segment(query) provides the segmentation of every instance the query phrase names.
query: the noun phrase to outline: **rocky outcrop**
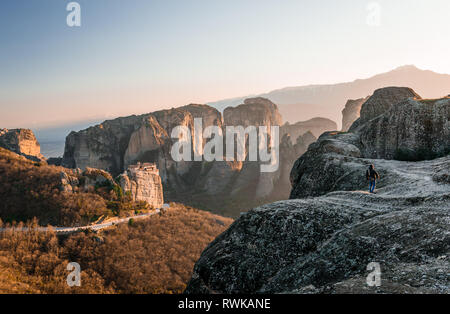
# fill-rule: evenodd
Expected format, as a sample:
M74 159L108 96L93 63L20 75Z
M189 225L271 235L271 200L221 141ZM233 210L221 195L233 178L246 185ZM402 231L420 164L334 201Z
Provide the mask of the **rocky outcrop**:
M317 138L325 132L330 131L337 130L337 125L334 121L324 118L314 118L307 121L301 121L294 124L285 123L281 128L280 131L281 136L287 133L289 133L294 144L297 138L302 135L308 132L311 132L313 136Z
M251 125L256 127L261 126L271 126L275 125L279 126L282 125L282 118L276 105L269 100L264 98L252 98L244 100L244 104L235 107L229 107L224 110L224 124L231 126L242 126L246 127Z
M292 186L291 194L290 198L300 198L310 196L318 196L334 190L351 190L358 189L365 185L365 179L363 175L369 164L361 160L361 152L358 146L359 137L351 133L329 132L322 135L316 142L309 146L308 151L299 159L295 162L291 172L290 178Z
M377 293L450 293L450 283L448 275L450 268L450 228L448 222L450 218L450 186L426 180L425 174L430 177L434 174L434 167L450 167L450 158L446 157L432 162L420 162L415 165L399 162L377 164L378 168L389 167L385 174L386 184L375 195L360 191L334 192L320 197L282 201L257 208L243 215L224 233L209 245L196 264L192 278L186 289L187 293ZM381 270L381 287L369 287L366 282L369 272L366 267L373 262L379 263Z
M71 193L79 191L80 189L85 192L93 191L97 188L104 187L108 187L112 188L118 185L113 178L111 174L101 169L87 167L83 172L80 168L74 169L65 169L60 172L60 180L59 189L63 192Z
M59 187L60 191L64 192L69 193L75 192L78 188L80 183L78 176L72 171L66 171L61 171L60 174L60 182Z
M385 88L377 89L369 99L362 105L360 113L360 119L357 120L358 123L353 127L360 125L384 113L389 110L391 106L409 98L418 99L422 98L410 88L404 87L387 87Z
M62 162L62 166L69 168L78 168L85 169L89 167L101 169L117 174L123 171L124 163L123 159L132 133L134 132L135 128L143 123L144 116L129 116L131 117L120 118L106 121L99 125L77 132L71 132L66 139L64 155Z
M393 105L388 112L370 121L359 131L361 143L362 154L367 157L372 158L394 159L399 154L406 153L410 155L423 154L431 157L441 155L450 151L450 98L446 98L438 100L423 100L410 98L399 103Z
M413 125L421 125L421 120L433 116L432 121L441 121L436 114L443 118L443 123L432 122L433 128L413 128L415 139L420 131L431 137L447 134L448 120L446 108L450 105L446 99L427 101L417 98L382 104L386 111L369 118L361 114L361 123L351 132L328 132L322 135L295 164L291 173L292 188L291 200L277 202L256 208L241 216L229 229L210 244L196 264L192 278L186 290L187 293L410 293L450 293L450 280L447 275L450 270L450 187L449 182L450 156L414 163L394 160L366 158L367 148L377 145L378 141L366 142L360 140L374 122L395 115L391 127L401 132L408 118ZM381 176L376 194L366 193L367 185L364 174L369 164L374 164ZM365 281L370 272L367 267L375 263L381 267L381 287L369 287ZM409 114L410 109L417 113L430 110L431 116L419 114ZM380 140L384 134L375 134Z
M360 114L361 108L363 104L368 98L359 98L361 99L352 100L348 100L342 112L342 131L344 132L348 131L351 126L360 116Z
M114 181L114 180L111 174L101 169L98 169L87 167L85 171L81 175L85 178L84 183L84 190L88 190L92 187L110 186L112 187L118 184Z
M65 152L62 165L71 168L81 168L92 167L106 170L115 176L127 170L128 166L146 162L155 163L159 170L164 188L164 198L173 201L177 201L230 216L238 216L240 212L253 207L264 202L285 199L289 196L290 185L288 173L296 159L306 150L308 145L316 140L311 132L318 132L329 127L336 128L335 123L326 119L316 119L298 124L280 127L280 141L288 133L291 143L281 144L279 159L280 166L278 170L272 173L261 174L261 163L257 161L195 161L174 161L171 155L171 149L176 140L171 138L172 130L179 125L187 127L192 136L191 150L192 156L202 148L209 139L202 138L195 126L195 119L201 119L203 130L211 125L222 129L223 143L226 143L226 126L233 126L264 126L268 128L282 125L282 119L275 104L263 98L247 99L240 107L226 109L223 115L215 109L205 105L192 104L188 106L107 121L97 126L78 132L73 132L67 137ZM235 203L241 204L241 208L236 208Z
M0 147L7 149L34 161L42 161L46 159L41 155L40 150L40 145L37 140L34 134L31 130L27 129L0 129Z
M261 183L257 191L257 195L264 198L266 203L275 200L281 200L289 198L289 194L291 187L289 179L291 170L295 160L306 152L310 144L317 140L311 132L308 132L297 137L294 144L289 133L284 134L280 142L280 164L279 168L276 172L267 174L260 174L260 181Z
M140 164L129 166L126 172L119 176L120 185L125 193L129 192L133 201L146 201L147 203L155 208L161 208L164 202L163 197L163 189L161 180L158 169L157 169L155 164L146 163Z
M361 110L361 118L354 123L348 133L333 132L325 133L317 142L313 144L305 154L295 162L291 172L291 181L292 185L291 198L322 195L331 191L361 189L366 183L364 178L361 174L368 165L362 158L393 159L402 159L400 155L405 151L417 160L430 159L447 154L450 150L450 98L445 98L438 100L423 100L412 91L406 88L406 92L414 94L415 98L404 99L397 103L390 103L396 99L383 103L386 93L382 91L376 92L382 97L378 100L375 94L362 106L364 107L368 102L380 104L384 108L388 108L387 111L371 119L372 111L368 110L368 117ZM387 91L393 91L389 87Z
M114 180L111 174L101 169L87 167L83 172L80 168L74 169L63 169L60 173L60 182L59 187L60 191L68 193L74 193L81 190L85 192L91 192L99 188L105 187L112 190L119 191L120 189L129 196L128 200L135 202L144 201L155 208L161 208L164 202L163 195L163 188L159 171L155 164L145 163L129 166L126 171L119 176Z

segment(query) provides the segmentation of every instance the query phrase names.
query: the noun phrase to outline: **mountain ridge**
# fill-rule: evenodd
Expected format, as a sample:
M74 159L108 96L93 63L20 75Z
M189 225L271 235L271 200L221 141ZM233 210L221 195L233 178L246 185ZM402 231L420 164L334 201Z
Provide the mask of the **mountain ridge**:
M325 117L341 124L341 111L348 99L353 99L364 98L370 95L377 89L389 86L406 86L410 87L425 98L439 98L449 94L450 90L450 74L439 73L429 70L422 70L413 65L404 65L387 72L377 74L364 79L356 79L352 81L332 84L313 84L301 86L293 86L277 89L264 93L255 96L267 98L277 104L283 117L286 117L288 122L293 122L301 120L306 120L315 116ZM221 111L229 106L234 106L247 97L237 97L208 103L207 104Z

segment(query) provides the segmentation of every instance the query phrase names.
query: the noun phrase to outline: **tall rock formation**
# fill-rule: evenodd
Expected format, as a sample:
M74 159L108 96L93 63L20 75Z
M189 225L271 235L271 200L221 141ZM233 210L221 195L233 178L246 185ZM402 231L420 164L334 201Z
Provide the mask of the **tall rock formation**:
M67 137L64 157L61 165L71 168L82 168L91 167L103 169L110 172L115 176L127 170L128 166L147 162L157 164L164 187L164 198L173 201L178 201L201 208L211 210L224 215L238 216L240 212L264 202L288 198L290 186L288 173L294 161L306 150L308 145L316 139L311 132L337 128L334 122L324 119L316 119L296 125L282 126L282 118L276 105L266 99L260 98L252 98L235 108L226 109L223 116L220 112L210 106L193 104L183 107L159 111L139 116L133 116L106 121L99 125L79 132L73 132ZM289 133L291 143L283 142L280 147L279 169L272 173L261 174L261 161L240 161L174 161L171 155L171 148L178 139L171 139L172 130L178 126L186 126L192 137L191 148L192 156L202 148L210 139L203 138L195 126L195 119L201 119L203 131L210 126L215 126L222 130L222 139L225 154L226 126L241 126L245 128L249 126L265 126L269 129L273 126L280 126L280 141ZM246 145L245 156L249 153Z
M264 98L250 98L245 100L243 104L236 107L229 107L224 110L224 121L225 125L234 126L242 126L246 127L251 125L254 126L271 126L275 125L280 126L282 123L282 118L276 105L269 100Z
M381 107L361 112L361 122L348 132L327 132L309 146L308 151L297 160L291 172L292 189L291 200L277 202L256 208L243 215L224 233L214 240L202 254L195 266L192 278L185 293L431 293L450 293L450 224L450 159L448 141L450 99L422 100L417 97L405 99L384 97L392 92L379 91L372 99L372 104L378 103ZM429 148L442 157L424 161L412 162L389 160L391 150L404 145L413 151L422 147L424 136L431 140ZM381 176L376 194L368 194L365 170L373 163ZM372 264L382 269L381 287L369 287L366 282ZM391 124L387 132L370 133L376 125L383 123L388 120ZM388 137L401 138L403 142L386 145ZM411 90L405 89L398 94L409 95ZM413 133L404 138L404 128ZM376 149L379 159L373 158Z
M142 116L133 116L106 121L99 125L77 132L71 132L66 139L64 154L62 162L62 166L69 168L79 168L84 169L88 167L103 169L116 175L120 173L124 170L124 155L129 143L131 135L135 130L136 126L140 126L147 115Z
M41 155L40 150L40 145L37 140L34 134L31 130L27 129L0 129L0 147L2 147L9 150L26 157L32 160L41 161L46 159Z
M364 157L371 158L375 158L392 159L403 153L411 155L418 154L424 154L424 157L429 156L437 156L450 151L450 98L446 98L437 100L424 100L410 98L393 105L388 112L370 121L359 131L361 143L361 150Z
M136 165L132 165L121 175L119 177L120 184L124 192L130 192L133 201L145 201L155 208L161 208L164 202L163 195L163 189L161 179L159 172L155 164L145 163L139 163Z
M359 98L361 99L352 100L348 100L342 112L342 131L344 132L348 131L351 126L360 116L360 114L361 108L363 104L368 98Z

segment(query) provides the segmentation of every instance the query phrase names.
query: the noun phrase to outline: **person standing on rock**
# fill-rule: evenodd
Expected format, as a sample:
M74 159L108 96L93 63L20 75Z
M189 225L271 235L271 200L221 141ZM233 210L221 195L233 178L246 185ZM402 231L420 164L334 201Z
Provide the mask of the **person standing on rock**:
M376 184L376 180L380 178L379 174L378 173L375 169L373 164L371 165L370 165L368 170L366 172L366 177L369 182L369 191L370 193L374 193Z

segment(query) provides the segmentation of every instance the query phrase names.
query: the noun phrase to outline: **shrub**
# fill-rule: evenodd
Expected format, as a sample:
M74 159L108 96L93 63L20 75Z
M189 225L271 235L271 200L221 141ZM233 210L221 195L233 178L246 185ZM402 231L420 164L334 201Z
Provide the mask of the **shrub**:
M40 232L32 228L26 232L0 232L0 256L9 256L12 260L8 263L12 270L19 271L27 280L32 281L36 290L46 293L182 293L191 277L194 265L207 245L230 225L233 220L190 208L177 204L172 204L172 210L160 216L156 215L144 220L134 221L132 225L124 224L99 233L89 232L82 232L59 238L52 232ZM65 267L69 261L79 263L82 270L82 287L69 288L66 283L67 272ZM27 226L37 226L36 220ZM11 291L3 288L5 292Z

